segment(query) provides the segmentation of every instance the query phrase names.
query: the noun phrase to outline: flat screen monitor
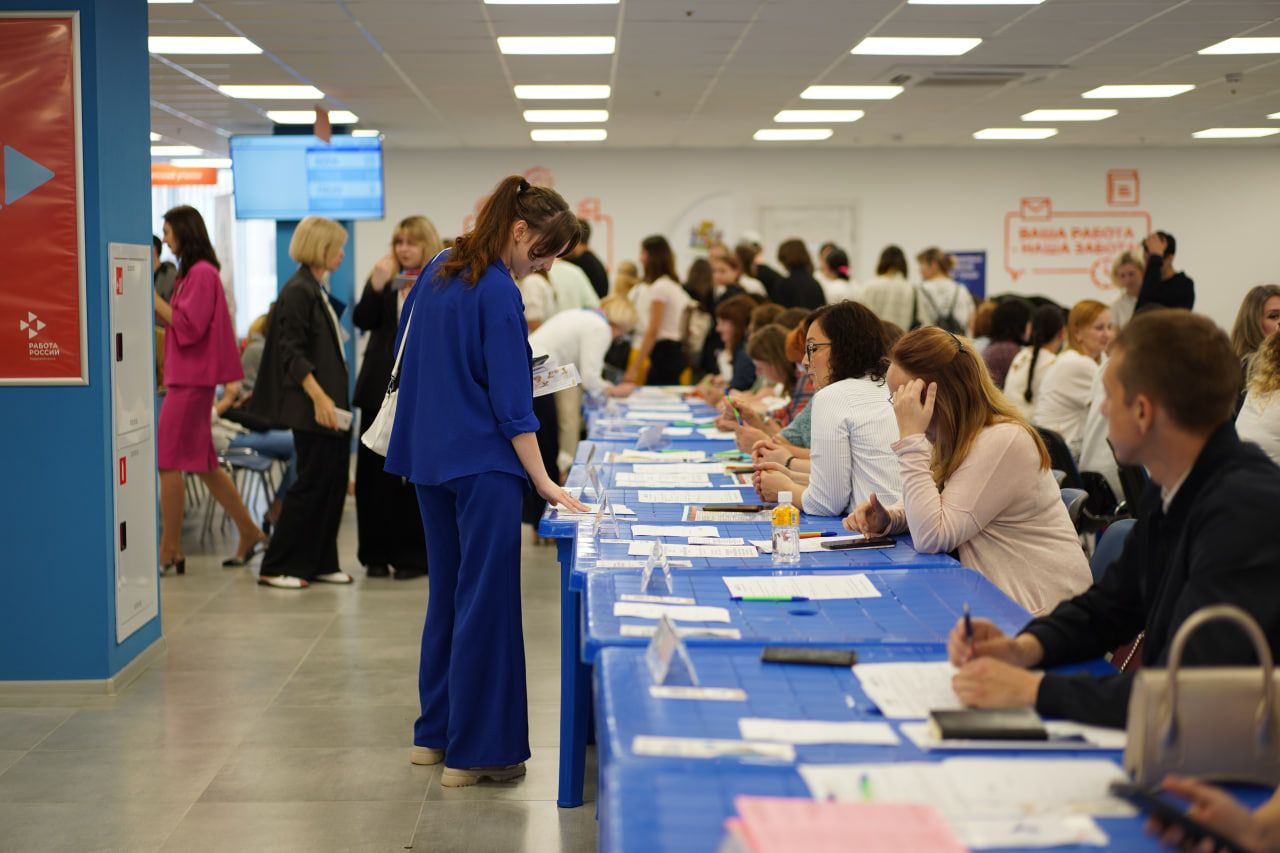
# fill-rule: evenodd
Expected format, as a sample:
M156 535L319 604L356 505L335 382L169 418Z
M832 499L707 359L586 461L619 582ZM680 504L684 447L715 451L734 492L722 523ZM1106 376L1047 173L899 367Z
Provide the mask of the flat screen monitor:
M312 214L339 220L383 219L384 215L384 191L381 140L376 138L335 135L328 144L312 135L251 136L233 136L230 144L236 213L238 219L298 220Z

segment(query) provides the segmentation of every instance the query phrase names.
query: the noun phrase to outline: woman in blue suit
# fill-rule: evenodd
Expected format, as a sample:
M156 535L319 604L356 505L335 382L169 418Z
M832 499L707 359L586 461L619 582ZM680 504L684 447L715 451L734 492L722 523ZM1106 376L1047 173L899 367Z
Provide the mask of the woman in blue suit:
M522 499L530 484L545 500L580 511L585 508L565 494L543 467L532 400L532 359L518 280L546 268L575 247L581 234L577 220L560 194L513 175L500 183L481 209L473 230L427 266L402 311L401 334L406 338L396 413L385 470L405 477L415 484L428 545L430 598L423 635L420 668L421 715L415 723L411 760L418 765L447 761L440 783L447 787L471 786L481 780L506 781L523 776L529 755L526 682L520 594L520 531Z

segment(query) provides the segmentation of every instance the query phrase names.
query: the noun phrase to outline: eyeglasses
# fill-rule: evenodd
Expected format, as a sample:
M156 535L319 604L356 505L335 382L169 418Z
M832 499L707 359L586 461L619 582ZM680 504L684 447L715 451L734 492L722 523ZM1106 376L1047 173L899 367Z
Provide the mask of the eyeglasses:
M816 351L820 348L832 346L832 342L807 342L804 349L806 356L811 359Z

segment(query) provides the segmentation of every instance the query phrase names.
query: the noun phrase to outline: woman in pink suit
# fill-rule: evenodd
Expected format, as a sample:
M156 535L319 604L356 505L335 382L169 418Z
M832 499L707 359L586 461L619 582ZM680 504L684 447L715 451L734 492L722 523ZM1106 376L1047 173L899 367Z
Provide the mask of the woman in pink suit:
M223 562L224 566L243 566L267 538L253 521L229 475L219 465L212 438L211 419L216 385L226 385L233 400L243 375L233 329L219 273L219 264L201 216L193 207L183 205L172 209L164 215L163 240L179 261L179 274L169 303L154 295L155 315L166 327L164 347L164 383L167 390L160 414L157 432L157 454L160 473L162 530L160 552L162 571L174 567L179 575L186 571L181 539L185 494L182 472L196 473L235 523L240 535L236 555Z

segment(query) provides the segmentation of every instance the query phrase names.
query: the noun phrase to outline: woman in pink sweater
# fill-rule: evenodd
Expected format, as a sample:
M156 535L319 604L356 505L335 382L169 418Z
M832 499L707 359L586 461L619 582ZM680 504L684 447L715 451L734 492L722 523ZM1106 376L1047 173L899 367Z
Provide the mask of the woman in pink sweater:
M887 376L901 438L891 445L900 465L903 501L884 507L874 494L845 519L845 527L871 535L909 531L915 548L922 553L959 552L960 562L979 571L1032 614L1040 614L1091 586L1091 571L1049 468L1049 456L1038 434L994 386L981 358L967 340L935 327L923 327L903 336L894 347Z

